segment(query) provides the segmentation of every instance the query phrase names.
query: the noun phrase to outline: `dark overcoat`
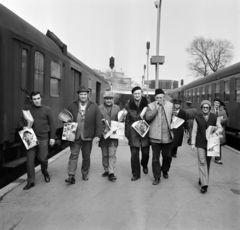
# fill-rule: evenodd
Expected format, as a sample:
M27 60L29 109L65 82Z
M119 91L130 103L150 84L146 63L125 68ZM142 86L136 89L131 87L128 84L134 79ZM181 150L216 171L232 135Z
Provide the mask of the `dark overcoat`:
M139 107L137 107L133 98L129 100L126 106L126 109L128 112L125 122L125 135L128 139L129 142L127 143L131 146L136 147L144 147L149 146L148 133L142 138L135 130L132 126L132 125L135 121L142 120L140 116L141 112L142 112L143 108L148 106L148 102L146 98L144 97L142 97Z
M178 114L176 116L186 121L180 126L176 129L173 129L174 138L173 141L173 145L171 146L176 147L181 146L182 144L184 132L184 129L187 129L186 114L186 112L184 110L180 109Z

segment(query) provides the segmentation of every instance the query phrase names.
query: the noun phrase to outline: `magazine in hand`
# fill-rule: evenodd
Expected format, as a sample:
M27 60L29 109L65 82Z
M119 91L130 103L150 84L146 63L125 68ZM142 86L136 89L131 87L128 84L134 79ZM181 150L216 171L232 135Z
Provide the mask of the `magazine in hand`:
M140 114L140 116L142 119L145 115L147 110L147 106L146 108L145 106Z
M111 126L110 128L108 120L104 119L102 119L102 133L104 137L104 139L106 139L112 134L111 130Z
M118 121L120 122L124 122L126 116L128 112L126 112L128 111L124 109L118 112Z
M146 121L144 120L140 120L135 122L132 124L132 126L138 133L141 137L144 137L147 133L148 132L150 127Z
M28 125L26 126L29 128L31 128L33 124L34 120L32 116L30 111L28 110L22 110L24 118L27 122Z
M182 119L176 116L174 116L173 115L171 124L170 129L176 129L182 125L185 121Z
M32 148L38 145L38 141L36 136L32 128L26 128L24 129L20 131L19 130L19 134L27 150Z
M117 139L123 139L125 135L125 123L116 121L111 121L111 131L112 135L111 133L110 138Z
M207 147L207 156L213 156L217 157L220 156L220 138L223 136L221 135L222 129L218 129L216 126L209 126L206 131Z
M73 122L73 116L69 110L65 109L59 113L58 118L59 119L64 122L63 129L62 140L73 141L75 141L77 127L79 123Z

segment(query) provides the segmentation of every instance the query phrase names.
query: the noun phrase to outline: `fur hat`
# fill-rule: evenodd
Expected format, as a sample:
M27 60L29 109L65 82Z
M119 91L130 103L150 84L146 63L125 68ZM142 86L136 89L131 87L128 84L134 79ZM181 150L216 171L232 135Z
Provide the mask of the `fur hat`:
M112 98L114 98L114 95L112 91L105 91L103 95L103 98L107 97Z
M159 94L165 94L165 92L160 88L159 88L155 90L155 96Z
M208 100L203 100L201 103L201 107L205 104L209 105L210 109L211 107L211 102Z
M138 86L137 86L133 88L131 92L132 92L132 95L136 90L140 90L142 89Z
M77 92L78 94L82 92L87 92L91 91L87 88L85 87L87 86L82 85L80 86L79 87L79 88Z

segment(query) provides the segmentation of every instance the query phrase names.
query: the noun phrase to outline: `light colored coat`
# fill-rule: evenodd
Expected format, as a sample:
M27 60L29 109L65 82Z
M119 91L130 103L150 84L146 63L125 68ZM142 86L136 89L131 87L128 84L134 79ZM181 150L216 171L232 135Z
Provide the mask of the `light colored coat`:
M150 122L150 127L149 136L150 138L160 140L161 138L159 130L161 127L161 119L160 114L159 114L157 109L156 108L156 102L153 102L149 104L148 107L146 114L146 120ZM170 129L171 120L172 120L173 105L171 102L167 101L164 101L166 102L162 105L164 109L167 120L167 121L171 136L173 139L173 133Z

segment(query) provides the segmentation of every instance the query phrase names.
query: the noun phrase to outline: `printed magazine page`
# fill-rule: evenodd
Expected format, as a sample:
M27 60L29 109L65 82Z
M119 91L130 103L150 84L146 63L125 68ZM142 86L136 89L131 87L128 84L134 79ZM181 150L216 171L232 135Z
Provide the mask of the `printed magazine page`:
M118 121L120 122L124 122L126 116L128 112L126 112L128 111L124 109L118 112Z
M138 132L141 137L144 137L147 133L148 132L150 127L146 121L144 120L140 120L135 122L132 124L132 127Z
M147 106L146 108L145 106L140 114L140 116L142 119L145 115L147 110Z
M70 113L72 112L70 112L66 109L63 110L59 113L58 118L59 119L64 122L72 122L73 120L73 115Z
M117 139L124 139L125 133L125 123L121 122L113 121L111 121L111 129L112 135L111 133L110 138Z
M34 146L38 145L38 141L36 136L32 128L26 128L23 130L19 131L19 134L27 150L33 148L31 147L36 147Z
M30 111L28 110L22 110L24 118L27 122L29 124L27 126L29 127L27 128L31 128L34 121L33 117L32 116Z
M174 129L176 129L180 126L185 122L184 120L176 116L173 116L172 119L171 127L169 128Z
M63 128L62 140L71 141L75 141L77 127L78 125L78 123L74 122L66 122L68 123L64 123Z
M107 120L106 119L102 119L102 133L104 137L104 139L106 139L112 134L111 129Z
M220 156L220 136L221 138L220 132L222 131L215 126L209 126L207 130L206 130L207 148L207 156L211 156L216 157Z

